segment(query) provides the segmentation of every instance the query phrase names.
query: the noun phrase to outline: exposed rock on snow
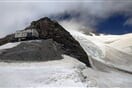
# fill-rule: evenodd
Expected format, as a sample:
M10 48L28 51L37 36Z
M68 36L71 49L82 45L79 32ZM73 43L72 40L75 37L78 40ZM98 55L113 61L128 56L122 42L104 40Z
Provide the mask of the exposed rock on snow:
M73 57L74 57L83 62L88 66L90 66L87 54L86 53L83 49L78 42L78 41L75 40L70 33L63 28L58 22L50 20L49 18L45 17L46 18L42 18L36 21L33 21L29 27L26 28L33 28L37 29L37 30L39 33L40 38L43 39L48 39L50 38L57 42L57 43L62 44L63 48L64 52L65 51L64 53Z
M7 61L13 61L11 60L16 61L42 61L55 60L62 59L61 53L62 55L63 51L61 50L61 46L57 43L55 42L51 39L46 39L48 40L41 40L39 41L33 40L29 42L30 41L24 41L22 42L17 46L10 49L4 50L0 55L0 60ZM14 46L16 44L18 43L14 43ZM11 43L12 44L13 46L13 43Z
M50 20L48 17L43 17L45 18L42 18L36 21L33 21L29 26L24 29L26 30L32 28L37 30L39 34L39 38L44 40L47 39L51 39L55 42L59 43L61 47L62 50L64 51L63 54L66 54L70 56L74 57L79 60L83 62L88 66L90 66L87 54L86 53L77 41L72 37L70 33L65 30L60 24L55 21ZM21 59L27 60L26 59L31 56L30 55L34 55L33 57L37 56L39 57L39 55L35 53L39 53L33 49L32 48L33 52L31 51L30 53L29 50L27 50L28 52L25 53L24 52L26 51L26 50L21 53L19 51L18 53L20 54L12 54L13 55L18 55L22 58ZM10 35L4 38L0 39L0 45L7 43L8 43L13 40L14 40L13 34L11 35ZM4 56L1 57L0 55L0 59L10 57L8 56L12 56L11 55L11 53L9 53ZM24 53L25 55L27 53L27 56L26 57L22 55ZM36 58L37 61L39 58ZM32 54L31 54L31 52L34 53ZM35 49L38 50L38 49L39 48ZM21 43L20 46L22 45Z
M9 42L14 38L14 34L10 34L10 35L5 36L7 37L1 38L0 39L0 45L1 45L5 44Z

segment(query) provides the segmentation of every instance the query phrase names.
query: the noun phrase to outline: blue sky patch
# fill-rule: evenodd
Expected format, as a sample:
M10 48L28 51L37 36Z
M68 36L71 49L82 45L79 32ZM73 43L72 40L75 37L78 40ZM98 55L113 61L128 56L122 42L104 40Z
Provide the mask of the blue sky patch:
M101 22L96 26L97 32L101 33L110 34L120 34L131 33L132 31L132 27L127 25L124 25L124 24L127 19L127 17L120 15L115 15L117 16L112 16L107 19L105 19L105 20Z

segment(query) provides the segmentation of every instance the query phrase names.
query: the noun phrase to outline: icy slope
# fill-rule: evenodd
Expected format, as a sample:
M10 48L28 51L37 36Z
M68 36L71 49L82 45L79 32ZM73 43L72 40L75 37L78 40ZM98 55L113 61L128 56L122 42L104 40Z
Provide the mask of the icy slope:
M91 64L92 64L94 68L101 70L103 70L107 71L112 68L112 69L116 69L131 73L132 71L132 55L131 55L127 52L121 51L121 50L116 48L116 46L120 46L120 48L125 47L129 46L127 45L132 45L131 42L132 41L124 42L126 43L124 46L123 41L121 43L121 40L126 40L126 36L120 36L110 35L106 36L108 35L98 36L92 36L86 35L80 32L74 31L70 31L70 32L76 40L78 40L81 45L87 53L91 59L89 60L91 60ZM131 35L129 35L128 40L131 40ZM119 41L120 39L120 43L119 44L115 44Z
M59 60L46 62L41 62L23 63L0 63L0 88L34 88L57 87L81 87L85 88L86 86L84 77L81 71L82 70L85 68L85 65L75 59L65 55L63 55L64 59L63 60Z
M109 45L115 48L124 52L132 55L132 34L128 34L121 36L121 38L119 40L112 43Z
M79 88L98 87L100 88L105 87L109 88L114 87L131 87L132 85L132 75L116 71L111 73L103 72L91 69L92 68L87 68L84 64L77 60L68 56L64 55L63 54L64 59L60 60L59 60L44 62L20 63L6 63L0 62L0 88L59 88L57 87L62 88Z
M12 48L20 44L20 42L15 42L17 43L8 43L1 46L0 45L0 50L5 49L6 49Z

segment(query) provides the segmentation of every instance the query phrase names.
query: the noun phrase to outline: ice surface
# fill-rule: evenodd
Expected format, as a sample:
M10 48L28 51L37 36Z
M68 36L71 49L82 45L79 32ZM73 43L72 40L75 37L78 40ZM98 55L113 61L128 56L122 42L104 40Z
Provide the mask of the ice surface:
M73 58L66 55L63 55L64 59L60 60L44 62L20 63L8 63L0 62L0 88L59 88L57 87L62 88L80 88L97 87L101 87L99 88L105 87L109 88L114 87L123 87L121 88L127 87L131 87L132 85L132 75L117 71L107 72L103 72L86 67L84 64L77 60Z
M132 55L132 34L125 34L127 35L123 35L120 39L117 40L119 41L116 41L110 44L110 46L122 51L125 53L127 53L131 55Z
M86 87L86 85L84 81L83 83L84 78L79 69L84 69L85 67L85 65L84 64L80 62L75 59L68 56L64 55L64 59L63 60L59 60L46 62L22 63L7 63L1 62L0 65L0 88L16 88L20 87L25 88L36 88L55 87Z
M12 48L20 44L20 42L15 42L17 43L8 43L1 46L0 45L0 50L5 49L6 49Z

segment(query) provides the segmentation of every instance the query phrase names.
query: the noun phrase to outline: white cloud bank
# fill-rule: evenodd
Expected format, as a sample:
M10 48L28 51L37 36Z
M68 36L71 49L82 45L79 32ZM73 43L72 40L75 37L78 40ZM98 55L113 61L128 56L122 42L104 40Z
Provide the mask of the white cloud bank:
M4 1L0 1L0 37L2 37L10 33L15 32L15 30L19 30L24 28L25 27L30 24L31 21L36 20L42 17L46 16L50 16L56 14L62 13L66 11L72 12L71 13L71 14L75 13L79 13L80 14L78 18L72 18L72 20L76 21L76 19L79 23L87 25L90 28L94 27L98 22L107 18L113 15L114 14L120 14L130 18L132 17L132 10L131 12L132 6L132 1L130 0L115 0L117 1L111 0L106 0L108 1L102 0L57 0L47 1L37 0L20 1L14 0L16 1L2 0ZM128 25L132 25L129 21L131 19L128 19L124 24Z

